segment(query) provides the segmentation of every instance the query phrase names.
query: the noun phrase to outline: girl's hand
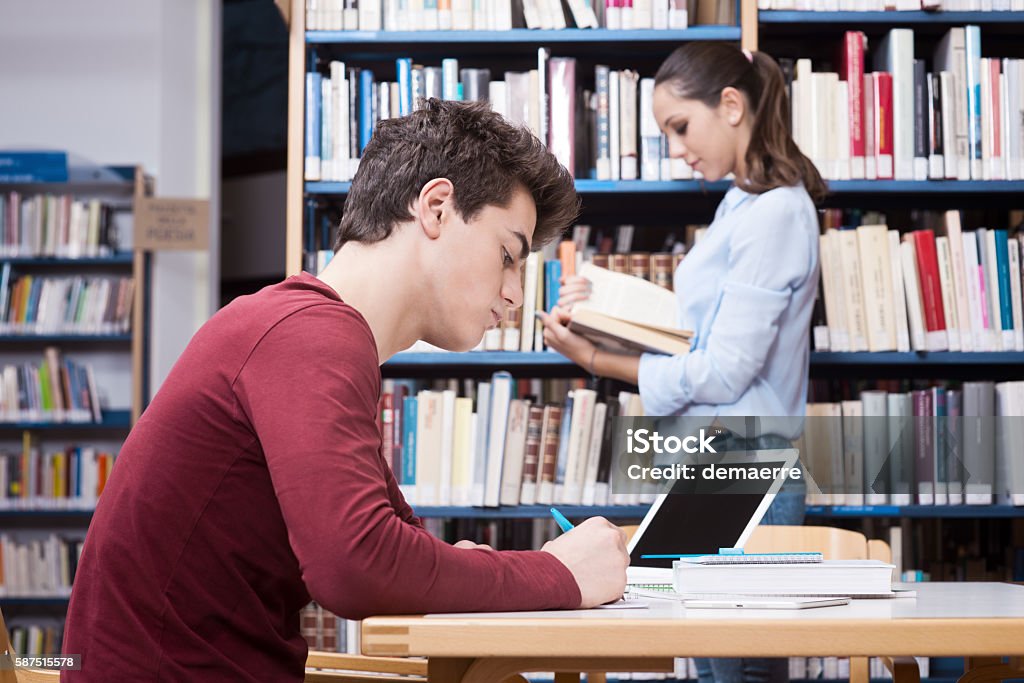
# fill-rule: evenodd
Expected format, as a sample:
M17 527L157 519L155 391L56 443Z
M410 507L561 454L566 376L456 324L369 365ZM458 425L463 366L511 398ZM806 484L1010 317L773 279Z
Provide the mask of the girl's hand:
M557 303L557 307L567 312L571 312L573 304L588 299L592 292L592 282L582 276L574 275L562 278L559 293L559 299Z
M544 325L544 332L543 337L546 344L588 371L592 371L591 365L596 348L594 344L582 336L570 331L567 326L569 319L569 314L557 305L550 313L538 312L540 319Z

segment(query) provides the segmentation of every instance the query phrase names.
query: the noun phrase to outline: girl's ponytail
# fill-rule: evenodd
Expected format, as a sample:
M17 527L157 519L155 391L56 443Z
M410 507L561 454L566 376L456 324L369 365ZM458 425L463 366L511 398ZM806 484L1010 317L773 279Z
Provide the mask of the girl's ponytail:
M812 161L801 152L792 137L790 129L790 113L783 74L777 63L768 55L762 52L753 52L751 61L760 85L760 95L754 107L751 140L746 154L747 170L751 192L762 192L782 184L789 185L802 182L806 190L815 202L821 201L827 193L827 186Z
M778 64L767 54L759 52L749 53L727 43L691 42L675 50L660 67L655 79L656 84L668 83L677 97L698 100L713 108L719 105L723 88L733 87L744 93L751 110L752 120L751 140L746 153L747 183L742 189L756 194L782 186L790 186L802 183L813 200L818 203L827 194L827 186L812 162L799 150L791 135L789 123L789 108L783 76Z

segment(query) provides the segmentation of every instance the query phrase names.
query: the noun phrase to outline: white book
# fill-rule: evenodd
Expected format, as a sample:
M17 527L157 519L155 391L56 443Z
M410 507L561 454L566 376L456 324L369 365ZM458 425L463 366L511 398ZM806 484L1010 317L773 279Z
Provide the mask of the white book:
M477 388L477 410L475 416L475 429L472 452L472 473L470 496L470 504L474 506L483 506L485 498L489 433L491 382L481 382Z
M900 239L898 230L887 230L891 276L891 281L893 288L894 306L894 317L896 337L896 350L902 352L911 351L909 334L905 288L902 272L902 263L900 255Z
M877 179L877 157L875 153L876 120L875 109L874 76L870 73L865 73L863 89L864 101L864 134L865 144L864 177L870 180Z
M850 127L850 119L848 111L849 91L849 84L844 80L838 80L838 73L837 78L833 85L833 92L834 98L832 111L835 125L831 127L833 144L834 173L836 178L840 180L850 180L852 174L850 151L850 142L851 138Z
M638 131L637 120L637 94L639 79L639 74L635 71L626 69L619 73L619 111L620 115L619 134L620 180L634 180L638 178L637 136Z
M424 390L417 393L417 428L415 453L416 465L415 504L427 506L438 505L439 497L443 432L441 421L443 417L442 398L440 392Z
M380 31L382 28L382 9L381 4L382 0L359 0L358 11L358 29L364 31Z
M892 270L889 260L889 239L886 225L861 225L856 230L866 327L867 331L868 351L893 351L896 347L896 327L893 301Z
M933 62L937 71L950 73L952 97L951 104L953 115L949 117L944 117L944 124L954 132L954 144L946 149L946 154L954 151L956 160L956 173L952 177L962 180L967 180L971 178L968 130L969 121L968 109L966 71L967 67L966 58L965 31L962 27L955 27L950 29L942 39L935 51Z
M982 297L982 288L983 278L980 267L976 235L971 232L961 233L967 299L973 348L977 351L993 351L987 331L987 315L984 308L986 304Z
M641 145L640 154L640 176L642 180L659 180L661 171L661 135L653 111L653 95L655 84L653 78L645 78L640 80L640 103L639 120Z
M569 444L565 469L565 476L560 496L556 499L560 504L577 505L582 502L582 492L589 451L589 444L595 412L596 391L588 389L576 389L574 396L569 435Z
M451 0L451 21L453 30L472 30L473 26L473 5L472 0Z
M819 563L763 564L731 564L719 565L682 561L676 562L673 571L673 586L678 593L726 594L793 595L835 595L846 596L891 594L893 565L876 560L825 560Z
M819 237L821 260L821 268L830 341L830 349L834 351L851 351L846 313L842 291L843 286L842 269L839 253L838 230L830 229Z
M987 255L987 261L985 270L986 286L989 296L991 314L990 319L990 325L996 337L999 346L998 350L1009 350L1013 348L1013 330L1004 330L1002 326L1001 307L999 292L999 278L996 253L995 232L987 229L984 233L985 239L985 248ZM984 231L979 230L979 235Z
M961 327L957 313L952 268L952 259L949 238L945 236L939 236L935 238L940 284L941 296L948 338L947 345L949 351L960 351Z
M455 414L456 392L451 390L444 390L441 396L441 444L439 470L438 505L447 506L452 504L452 490L455 432Z
M953 288L953 307L956 313L957 326L959 330L959 349L966 352L975 350L969 304L967 279L963 251L963 241L959 211L952 210L945 213L945 222L947 235Z
M924 351L928 349L925 332L924 321L923 304L920 291L915 248L912 241L906 240L900 244L901 262L906 296L911 344L912 349L916 351Z
M522 472L525 454L525 448L530 402L522 399L513 399L509 406L504 458L499 500L501 505L506 506L520 505L520 492L522 485Z
M895 173L895 180L909 180L914 178L913 160L914 156L914 108L913 83L914 34L911 29L896 28L891 30L882 40L875 56L875 69L891 72L893 82L893 134Z
M471 498L474 469L473 449L475 444L475 430L476 416L472 411L472 399L464 397L455 398L454 409L453 436L452 457L451 504L457 506L468 506L472 504Z
M850 347L852 351L869 351L868 330L865 315L861 268L856 230L839 230L840 259L842 271L842 288L847 316L847 326L850 333Z
M620 72L612 70L609 74L609 137L610 159L610 180L621 180L620 149L621 112L620 93Z
M487 472L484 494L484 506L497 507L500 501L501 480L504 464L504 451L511 394L512 377L507 373L496 373L492 379L491 386L489 427L488 431Z
M887 467L890 455L889 446L887 401L889 396L886 391L869 390L861 393L861 413L863 417L863 425L862 429L864 461L863 469L864 479L864 503L868 505L885 505L888 501L888 491L880 484L876 492L875 482L879 480L884 481L888 479L888 472L883 473L883 468Z
M602 402L596 405L592 422L592 428L589 440L585 474L583 479L582 500L582 505L595 505L597 493L597 476L603 442L604 428L607 417L607 404Z
M842 449L844 472L845 504L858 506L864 504L867 487L866 474L864 467L864 449L863 410L861 400L841 401L843 442Z

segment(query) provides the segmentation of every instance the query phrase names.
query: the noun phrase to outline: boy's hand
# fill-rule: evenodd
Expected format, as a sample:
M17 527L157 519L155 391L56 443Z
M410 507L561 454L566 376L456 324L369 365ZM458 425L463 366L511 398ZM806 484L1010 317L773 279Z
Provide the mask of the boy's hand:
M626 533L601 516L588 519L573 529L544 545L541 550L555 556L569 569L576 581L581 594L581 608L586 609L622 598L626 584L626 568L629 563L629 556L626 550Z
M571 312L573 305L578 302L586 300L592 294L592 282L582 276L574 275L572 276L562 277L557 306L564 311Z
M569 314L557 305L550 313L538 312L540 319L544 326L543 336L545 344L587 370L592 371L591 363L594 357L595 345L582 336L570 331L567 326L570 318Z
M454 544L454 547L462 549L479 549L493 551L493 547L486 544L478 544L469 540L460 540Z

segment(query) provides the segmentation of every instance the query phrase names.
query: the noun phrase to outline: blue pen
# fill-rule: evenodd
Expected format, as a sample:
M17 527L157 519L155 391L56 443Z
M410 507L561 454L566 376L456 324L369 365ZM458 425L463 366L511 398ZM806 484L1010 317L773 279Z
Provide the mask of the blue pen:
M563 532L567 532L573 529L574 525L561 513L556 508L552 507L550 511L553 517Z

